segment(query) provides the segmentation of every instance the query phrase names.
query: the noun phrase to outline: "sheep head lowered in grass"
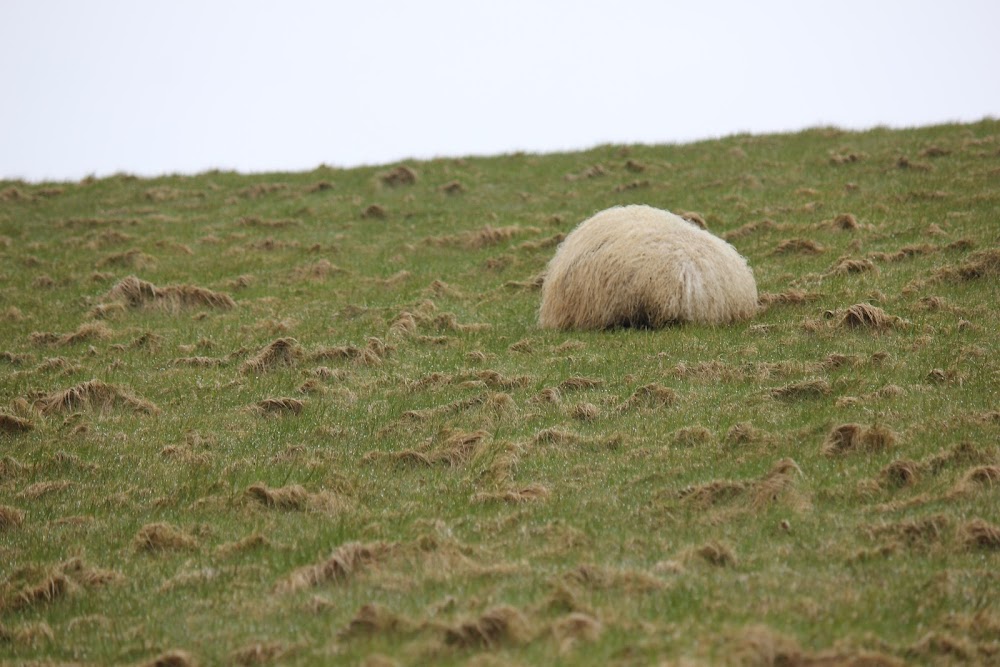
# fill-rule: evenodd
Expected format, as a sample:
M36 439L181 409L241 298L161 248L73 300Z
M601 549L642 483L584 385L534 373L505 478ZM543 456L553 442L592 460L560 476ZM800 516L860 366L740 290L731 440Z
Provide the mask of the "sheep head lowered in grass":
M549 264L544 279L539 319L541 327L560 329L603 329L621 326L661 327L678 322L725 324L749 318L757 312L758 304L755 280L746 260L730 244L670 212L643 205L631 205L604 210L580 224L561 243Z

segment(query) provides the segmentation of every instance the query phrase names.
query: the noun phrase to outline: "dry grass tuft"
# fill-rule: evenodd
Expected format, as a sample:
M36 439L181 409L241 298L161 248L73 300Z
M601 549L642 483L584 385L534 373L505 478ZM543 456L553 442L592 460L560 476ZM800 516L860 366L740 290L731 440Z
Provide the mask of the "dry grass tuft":
M914 519L909 519L897 522L869 526L864 530L873 538L888 539L896 543L905 545L910 548L923 548L941 541L951 526L951 519L942 513Z
M270 488L261 482L248 487L244 496L267 507L283 510L305 510L312 495L301 485L290 485L278 488Z
M527 643L532 638L531 625L522 612L512 606L502 605L491 609L476 618L445 629L445 642L450 645L465 648L482 648L493 649L499 645L508 643L517 645Z
M552 623L551 632L559 647L560 653L568 653L579 641L592 642L597 641L603 632L604 628L600 620L590 614L579 611L573 611Z
M401 165L379 175L379 179L385 186L394 187L404 185L412 185L416 183L417 179L417 175L415 171L405 165Z
M305 405L305 401L289 397L271 397L258 402L251 407L251 410L260 415L266 416L273 415L286 415L288 414L299 415L302 411Z
M736 229L722 234L723 239L729 241L747 236L755 233L761 230L771 230L780 228L780 225L772 220L766 219L758 222L747 223Z
M846 666L854 663L844 661L832 660L828 663L820 660L814 661L804 656L798 642L763 625L752 625L740 629L730 640L731 649L730 663L735 665L762 666L795 666L832 667L836 665ZM878 662L873 664L861 663L867 667L881 667Z
M856 218L853 214L847 213L845 214L841 214L835 217L831 222L831 226L837 229L849 231L858 229L860 226Z
M142 667L197 667L198 663L196 659L187 651L176 649L167 651L144 663Z
M133 547L139 552L158 552L178 550L190 550L198 548L197 541L194 537L170 524L161 522L146 524L139 530L133 541Z
M33 423L26 419L0 412L0 434L16 434L28 432L34 428Z
M731 547L723 542L711 541L695 549L694 554L714 566L721 567L735 567L737 564L737 558L735 553Z
M216 553L221 557L227 557L231 555L257 550L272 545L269 539L259 533L255 533L234 542L227 543L220 545L216 548Z
M782 386L771 390L770 394L772 398L788 401L816 398L820 398L831 394L831 386L827 380L820 378L815 378Z
M691 447L705 444L709 442L713 439L713 433L708 429L699 425L683 427L674 432L671 438L673 444L678 446L687 447Z
M523 488L494 492L482 492L474 494L470 500L474 503L485 504L501 502L501 503L516 504L546 499L550 494L549 489L541 484L531 484Z
M573 406L570 411L571 416L575 419L583 421L590 421L600 417L600 409L592 403L586 402L582 402Z
M34 345L54 345L65 346L85 342L109 339L112 335L112 330L102 322L89 322L81 325L76 331L60 335L49 332L34 332L28 337Z
M443 193L449 195L455 195L463 193L466 189L460 181L453 180L440 186L439 190Z
M365 347L358 347L353 345L322 348L310 354L309 358L314 361L323 360L349 360L360 366L378 366L382 365L384 358L397 348L376 337L372 337L367 340Z
M682 218L686 221L703 230L707 230L708 226L703 216L697 212L687 211L677 211L675 214Z
M120 407L143 414L160 414L160 409L147 400L137 397L122 388L94 379L79 384L62 391L54 392L43 396L35 401L35 407L45 414L60 412L70 412L82 409L97 409L105 411Z
M486 247L493 246L508 240L519 234L531 231L536 232L539 230L532 228L523 228L517 225L495 228L489 225L487 225L479 230L466 235L462 244L471 249L478 249Z
M411 620L394 613L382 606L374 603L369 603L362 606L344 629L338 633L338 638L345 639L361 636L368 636L392 634L413 631L416 626Z
M259 374L278 367L287 367L294 366L303 355L302 350L295 338L280 338L273 341L260 350L257 354L243 363L239 371L244 374Z
M538 432L532 437L532 442L536 444L573 444L581 441L581 436L575 433L556 427L549 427Z
M529 400L529 403L547 403L558 404L562 402L562 395L559 389L555 387L548 387L543 389Z
M154 307L174 310L185 307L204 307L222 309L234 308L237 304L229 295L190 285L173 285L160 288L133 275L122 279L105 295L108 300L125 303L129 308Z
M879 477L883 480L886 485L897 488L902 487L913 486L919 479L919 474L922 467L919 463L906 459L897 459L884 467L879 473Z
M732 445L753 443L762 441L766 438L766 434L761 430L755 427L749 422L741 422L734 425L728 430L723 439L726 444Z
M860 303L849 307L840 322L841 326L854 329L863 328L878 331L904 327L909 323L898 317L890 315L880 308L867 303Z
M68 596L77 588L75 582L59 570L49 575L37 584L25 587L12 596L0 602L0 610L19 611L42 604L46 604Z
M841 257L831 267L827 272L827 275L843 275L870 272L877 275L879 271L878 267L869 259L855 259L847 257Z
M604 385L604 380L597 378L591 378L579 376L573 376L565 380L558 385L558 389L562 392L597 388Z
M395 549L395 545L383 542L366 543L348 542L335 549L328 559L320 563L298 568L275 585L275 591L279 593L289 593L325 584L329 582L340 583L355 575L364 569L386 558Z
M834 427L827 435L821 447L822 454L830 456L857 451L881 451L892 448L897 440L897 435L889 429L880 425L875 425L867 427L854 423L850 423Z
M288 650L286 646L279 642L255 642L234 651L229 656L232 663L237 665L246 666L269 664L279 660L287 654Z
M630 397L617 407L618 412L625 412L637 408L654 409L673 405L678 399L677 393L671 388L655 383L651 383L636 389Z
M822 295L815 293L810 293L803 290L792 289L781 293L760 293L758 296L758 303L763 306L778 305L796 305L813 302L821 298Z
M5 505L0 505L0 531L18 527L23 523L24 517L24 512L16 508Z
M774 250L774 254L787 254L792 253L816 255L821 253L825 250L822 245L810 239L796 238L781 240Z
M968 548L995 550L1000 550L1000 527L989 523L981 518L977 518L962 525L959 531L962 542Z
M678 496L684 503L702 508L727 502L746 496L750 497L750 508L758 509L778 501L787 496L798 505L800 500L795 493L795 479L802 474L798 466L792 459L784 458L775 462L769 471L759 478L747 481L739 480L714 480L710 482L686 487L679 492Z

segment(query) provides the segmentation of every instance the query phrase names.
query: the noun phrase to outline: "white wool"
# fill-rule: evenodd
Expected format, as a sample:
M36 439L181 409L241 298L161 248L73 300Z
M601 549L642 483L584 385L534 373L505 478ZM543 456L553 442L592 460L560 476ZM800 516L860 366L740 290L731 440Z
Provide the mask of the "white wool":
M631 205L604 210L580 224L561 243L549 264L544 279L539 319L541 327L561 329L603 329L618 326L643 326L658 327L685 321L717 325L749 318L757 312L757 291L752 272L745 259L727 242L667 211L643 205Z

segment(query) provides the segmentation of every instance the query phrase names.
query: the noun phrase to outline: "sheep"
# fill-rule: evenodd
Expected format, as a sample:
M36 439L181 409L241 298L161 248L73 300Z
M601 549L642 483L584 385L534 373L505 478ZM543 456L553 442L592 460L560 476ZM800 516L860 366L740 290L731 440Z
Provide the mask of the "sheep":
M752 272L745 259L730 244L670 212L643 205L616 206L602 211L575 227L558 247L544 274L539 321L541 328L562 329L606 329L620 326L659 328L673 323L688 322L716 325L734 322L752 317L758 310L757 288Z

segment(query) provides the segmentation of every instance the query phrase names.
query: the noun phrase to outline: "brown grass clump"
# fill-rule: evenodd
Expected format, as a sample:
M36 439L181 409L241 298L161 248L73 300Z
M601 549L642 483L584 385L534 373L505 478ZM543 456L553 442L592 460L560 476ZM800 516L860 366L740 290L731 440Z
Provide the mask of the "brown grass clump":
M283 510L302 510L306 508L311 495L302 485L290 485L278 488L270 488L261 482L247 488L245 496L267 507Z
M198 663L196 659L188 652L180 649L173 649L167 651L144 663L142 667L197 667Z
M286 367L293 366L303 356L301 348L295 338L280 338L273 341L260 350L255 356L245 361L239 370L243 374L259 374L278 367Z
M763 306L778 305L795 305L813 302L819 299L822 295L815 293L810 293L803 290L792 289L781 293L760 293L758 296L758 303Z
M0 604L0 609L7 609L13 611L23 610L41 604L49 603L68 596L76 587L75 583L62 572L57 571L43 579L39 584L27 586L8 599L4 600Z
M440 186L439 190L443 193L449 195L456 195L465 192L466 189L460 181L453 180Z
M60 412L69 412L81 409L98 409L104 411L119 407L128 409L134 412L149 414L160 414L160 409L147 400L134 396L125 389L94 379L79 384L62 391L54 392L43 396L35 401L35 407L45 414Z
M521 611L511 606L503 605L491 609L476 618L445 629L445 643L462 648L495 648L502 643L521 644L528 642L532 636L530 623Z
M737 563L736 555L731 547L724 543L716 541L711 541L695 549L694 554L701 558L710 564L719 567L734 567Z
M443 465L449 467L455 467L468 461L476 451L478 447L489 435L488 431L481 430L473 432L459 432L448 436L435 448L429 451L417 449L409 449L397 452L370 452L363 457L364 461L378 460L387 458L403 463L408 463L426 466Z
M630 397L617 407L618 412L624 412L638 408L654 409L673 405L678 399L677 393L672 389L656 383L651 383L636 389Z
M385 219L388 215L388 210L382 205L373 203L364 209L361 214L362 219Z
M348 542L335 549L327 560L320 563L298 568L274 586L277 593L287 593L321 585L330 582L339 583L345 580L385 558L394 551L395 545L382 542L366 543Z
M0 434L16 434L28 432L34 428L33 423L26 419L0 412Z
M878 425L867 427L854 423L850 423L835 427L829 432L824 441L821 448L822 453L829 456L860 450L865 451L880 451L894 447L898 436L888 428Z
M820 254L825 250L822 245L810 239L796 238L782 240L774 249L774 254L786 254L790 253L811 254L811 255Z
M130 308L155 307L174 310L185 307L204 307L222 309L234 308L237 304L229 295L190 285L174 285L163 287L158 287L133 275L120 280L105 296L112 301L123 302Z
M589 614L579 611L573 611L557 620L551 625L551 632L559 647L560 653L568 653L579 641L592 642L597 641L603 632L604 627L600 620Z
M963 544L968 548L984 549L991 550L1000 550L1000 527L989 523L983 519L977 518L962 525L959 532Z
M35 332L30 335L31 343L38 345L54 345L65 346L85 342L109 339L112 335L112 330L102 322L89 322L83 324L73 332L60 335L47 332Z
M364 347L358 347L353 345L324 348L317 350L309 355L310 360L350 360L361 366L380 366L386 356L396 348L375 337L370 337Z
M583 421L588 421L596 419L600 415L600 411L598 407L592 403L586 402L582 402L573 406L570 413L573 418Z
M283 644L279 642L254 642L232 652L229 657L233 664L249 667L253 665L271 664L285 656L288 651L287 647Z
M407 311L403 311L396 316L390 325L389 333L401 337L411 335L416 333L418 329L418 324L417 320L413 314Z
M558 389L563 392L588 389L592 389L598 387L603 386L604 380L597 378L591 378L579 376L573 376L563 381L558 385Z
M840 323L843 327L855 329L862 328L879 331L903 327L908 323L898 317L890 315L880 308L867 303L859 303L848 308Z
M703 230L707 230L708 226L703 216L697 212L687 211L679 211L675 213L686 221Z
M780 227L775 221L768 219L760 221L747 223L736 229L722 234L722 238L728 241L741 238L757 232L761 230L769 230L776 229Z
M678 496L683 502L699 507L708 507L749 495L751 500L750 507L759 508L776 502L784 496L794 491L796 477L801 475L801 471L793 459L785 458L775 462L769 471L759 478L747 481L739 480L714 480L710 482L686 487L679 492Z
M770 395L775 399L788 401L805 399L818 398L829 395L831 391L831 386L827 380L820 378L815 378L785 385L771 390Z
M922 548L941 541L945 533L951 528L951 520L947 515L937 514L929 516L866 527L866 532L873 538L887 538L911 548Z
M870 272L877 275L879 271L878 267L869 259L855 259L847 257L841 257L831 267L827 272L827 275L845 275L849 274Z
M966 471L959 480L948 495L950 497L955 497L972 493L983 487L991 489L1000 486L1000 465L978 465Z
M691 447L705 444L711 441L713 437L712 431L700 425L694 425L680 428L672 434L672 442L676 445L686 447Z
M302 411L305 405L304 401L298 399L287 397L271 397L258 402L250 408L259 415L284 415L288 414L299 415Z
M519 489L512 489L496 492L482 492L474 494L471 499L472 502L484 504L500 502L511 504L517 504L545 499L551 494L548 488L539 484L531 484Z
M394 613L380 605L373 603L369 603L362 606L344 629L337 634L340 639L348 639L359 636L368 636L390 634L412 631L416 626L411 620Z
M723 439L725 443L731 445L744 444L758 442L764 439L766 435L763 431L755 427L749 422L740 422L732 426L726 433Z
M24 517L24 512L16 508L5 505L0 505L0 531L18 527L23 523Z
M379 175L379 179L385 186L394 187L404 185L413 185L417 180L417 175L415 171L405 165L401 165L389 171L383 173Z
M833 228L847 231L856 230L860 226L856 218L853 214L847 213L845 214L841 214L837 216L831 221L831 225Z
M558 404L562 402L562 395L560 391L557 387L548 387L543 389L529 400L529 403L547 403Z
M194 537L167 523L159 522L145 525L140 529L133 541L133 545L136 550L142 552L159 552L177 550L189 550L197 548L197 542Z
M464 239L463 244L470 249L478 249L495 245L508 240L519 234L538 230L523 228L517 225L495 228L487 224L480 230L467 234Z
M919 478L919 473L922 467L919 463L906 459L897 459L886 466L881 470L879 476L888 485L894 487L903 487L915 485Z

